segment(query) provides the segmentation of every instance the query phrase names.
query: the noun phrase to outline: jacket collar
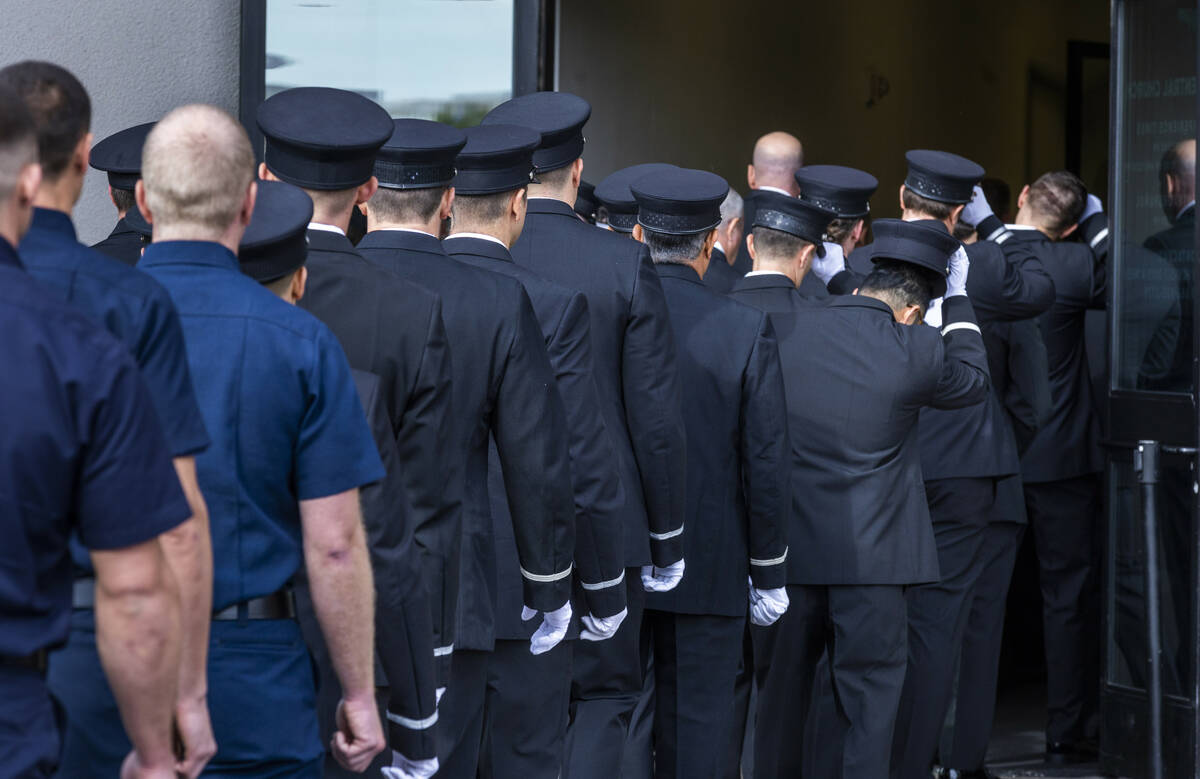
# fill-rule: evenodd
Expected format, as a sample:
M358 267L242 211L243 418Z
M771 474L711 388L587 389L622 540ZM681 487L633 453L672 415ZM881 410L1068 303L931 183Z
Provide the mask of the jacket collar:
M345 235L335 232L310 228L306 231L310 250L345 253L358 256L354 246Z
M528 200L527 209L528 213L545 214L553 214L570 218L579 222L579 217L571 206L559 200L551 198L532 198Z
M236 256L230 250L218 243L207 241L165 241L152 243L146 247L138 266L144 268L171 265L197 265L218 268L240 272L240 267Z
M73 241L77 240L76 232L69 215L57 210L35 207L33 211L33 216L30 229L47 231L59 234Z
M852 308L857 307L870 309L890 317L894 317L892 309L884 302L872 297L863 295L846 295L832 297L829 303L829 307L843 307Z
M507 248L500 243L464 235L451 235L441 243L446 253L452 256L458 254L468 254L497 260L505 262L513 262L511 254Z
M111 232L109 237L114 237L119 235L132 234L140 235L128 222L125 218L120 218Z
M784 275L771 273L763 275L751 276L744 276L734 283L734 290L765 289L785 289L794 292L796 288L790 278Z
M690 265L686 265L674 263L661 263L655 265L655 269L661 277L678 279L702 285L703 283L700 277Z
M24 266L13 246L4 238L0 238L0 266L9 266L24 270Z
M426 253L444 257L445 252L440 241L436 237L419 231L397 230L375 230L367 233L358 244L358 249L392 249Z

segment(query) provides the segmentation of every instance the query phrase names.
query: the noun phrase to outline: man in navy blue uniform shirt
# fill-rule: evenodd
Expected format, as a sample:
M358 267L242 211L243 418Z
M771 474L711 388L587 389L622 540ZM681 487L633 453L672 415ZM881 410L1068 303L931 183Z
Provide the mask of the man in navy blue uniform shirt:
M177 775L170 728L180 652L179 597L158 539L192 513L169 463L166 443L141 378L125 347L86 316L58 299L26 273L14 247L30 223L30 211L41 177L34 125L19 96L0 85L0 334L0 360L21 368L0 373L0 527L0 725L0 777L44 778L55 770L61 748L60 716L44 680L47 650L66 640L70 618L70 538L75 534L90 552L96 576L96 642L134 748L125 759L122 777L166 779Z
M33 223L19 248L30 273L57 295L75 304L124 343L137 362L166 435L170 453L193 510L193 518L165 536L163 548L180 584L184 618L183 653L176 716L188 756L184 773L196 776L215 749L205 700L205 652L211 596L212 564L205 505L197 485L194 457L210 443L193 392L178 316L164 289L146 276L78 243L70 216L82 190L90 143L90 100L77 78L57 65L32 61L13 64L0 71L0 79L21 96L33 116L44 174L35 203ZM78 572L70 643L50 662L49 683L70 714L61 772L69 777L90 769L105 774L115 773L129 747L96 654L94 634L94 588L88 556L77 546L75 555Z
M213 623L209 657L209 689L218 751L211 764L214 771L318 777L323 757L316 715L310 658L295 620L290 581L304 563L316 613L344 694L331 747L337 760L351 770L363 770L385 745L375 700L373 653L373 583L359 506L358 488L382 478L383 470L344 355L331 332L311 315L283 301L240 272L235 252L252 214L255 197L253 154L245 132L230 116L210 106L192 105L170 112L147 138L137 196L139 210L154 227L154 240L138 264L167 288L180 312L198 399L214 444L196 459L199 481L209 499L214 555Z

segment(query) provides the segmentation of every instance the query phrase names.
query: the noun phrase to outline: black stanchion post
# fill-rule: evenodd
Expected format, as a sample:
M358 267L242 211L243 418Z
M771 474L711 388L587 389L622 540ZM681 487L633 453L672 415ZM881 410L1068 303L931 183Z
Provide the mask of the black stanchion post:
M1141 489L1145 556L1144 570L1147 653L1147 697L1149 708L1148 727L1148 779L1163 779L1163 719L1161 661L1161 641L1157 514L1156 497L1160 450L1158 441L1143 440L1138 442L1134 463Z

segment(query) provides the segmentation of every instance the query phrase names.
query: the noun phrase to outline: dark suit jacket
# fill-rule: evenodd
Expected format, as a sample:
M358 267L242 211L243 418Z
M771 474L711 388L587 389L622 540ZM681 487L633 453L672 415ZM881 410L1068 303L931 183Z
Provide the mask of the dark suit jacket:
M726 255L719 249L714 248L709 265L703 278L704 283L711 289L722 294L728 293L741 277L728 263Z
M91 247L127 265L136 265L141 256L143 241L141 235L136 231L122 218L116 224L109 236Z
M765 314L707 289L690 265L657 265L677 341L687 439L688 506L684 538L685 573L679 586L667 593L648 593L646 607L679 613L744 616L748 606L747 576L760 588L782 587L786 582L787 516L790 503L788 439L784 392L777 346L771 325Z
M566 407L576 518L577 613L609 617L627 607L624 580L624 528L621 514L624 500L612 442L602 416L594 376L586 298L515 264L504 246L470 237L451 238L443 243L451 257L465 264L516 279L528 293L536 312L559 390ZM519 588L513 588L504 572L517 569L516 544L504 537L506 528L511 537L511 523L505 521L511 509L501 490L506 473L494 449L489 468L493 513L497 529L499 559L498 638L528 639L537 626L536 621L522 622L519 618L521 607Z
M451 425L450 394L451 366L440 302L433 293L365 261L344 236L332 232L309 229L308 286L300 305L321 319L338 338L352 368L376 374L394 432L406 503L406 513L420 557L421 583L430 598L436 647L453 644L462 521L462 476L460 458L446 456Z
M1176 273L1178 281L1179 320L1178 329L1179 334L1170 367L1164 375L1143 383L1143 389L1187 392L1192 386L1193 330L1193 295L1195 271L1195 225L1196 209L1192 206L1183 212L1169 228L1147 238L1143 246L1163 258Z
M993 385L993 391L985 402L969 408L950 410L927 409L921 413L920 433L923 475L926 480L969 477L996 477L1020 473L1020 462L1015 439L1003 405L1002 388ZM979 235L991 235L998 229L1003 244L988 240L979 241L966 247L970 265L967 281L968 294L982 328L992 323L1032 318L1050 307L1054 300L1054 284L1036 254L1026 244L1004 240L1007 235L998 219L991 217L978 227ZM857 250L850 255L856 271L868 270L867 251Z
M886 303L864 296L837 297L815 306L789 289L790 281L755 276L740 283L733 296L768 310L778 335L791 437L792 508L789 529L789 583L812 585L902 585L936 581L939 577L936 547L925 496L918 443L918 417L922 407L957 408L980 403L988 394L987 360L981 336L969 326L975 321L969 301L958 296L944 304L944 334L931 327L899 325Z
M557 200L531 199L523 233L511 251L514 262L587 297L596 382L605 421L615 447L624 495L626 566L654 563L665 566L677 561L682 553L682 538L675 532L682 526L686 504L685 475L685 443L675 342L667 315L661 283L650 262L647 249L629 237L595 228L579 219L570 206Z
M520 563L501 573L499 579L517 588L519 601L541 611L556 608L568 600L574 544L574 521L565 413L534 312L523 287L516 281L461 264L448 257L436 237L417 232L388 230L367 233L356 247L366 260L439 296L451 356L454 440L464 465L464 551L460 573L457 646L467 649L491 650L498 622L506 617L520 621L520 602L512 615L493 614L498 574L497 547L487 480L489 439L494 437L506 477L503 487L512 508L505 535L515 540Z
M1086 244L1052 241L1037 230L1014 230L1006 243L1023 243L1041 257L1044 266L1054 279L1056 302L1037 319L1047 353L1052 408L1044 426L1039 430L1022 458L1022 473L1026 483L1049 482L1100 471L1099 426L1084 346L1084 320L1088 308L1103 308L1105 304L1105 270Z

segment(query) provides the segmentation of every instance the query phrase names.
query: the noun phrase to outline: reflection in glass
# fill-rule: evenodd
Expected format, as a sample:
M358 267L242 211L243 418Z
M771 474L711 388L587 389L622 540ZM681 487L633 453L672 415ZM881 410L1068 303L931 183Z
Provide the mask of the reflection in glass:
M356 91L384 106L393 116L434 119L461 126L475 125L489 109L511 97L513 76L513 0L328 0L324 3L297 0L268 0L266 96L294 86L328 86Z

